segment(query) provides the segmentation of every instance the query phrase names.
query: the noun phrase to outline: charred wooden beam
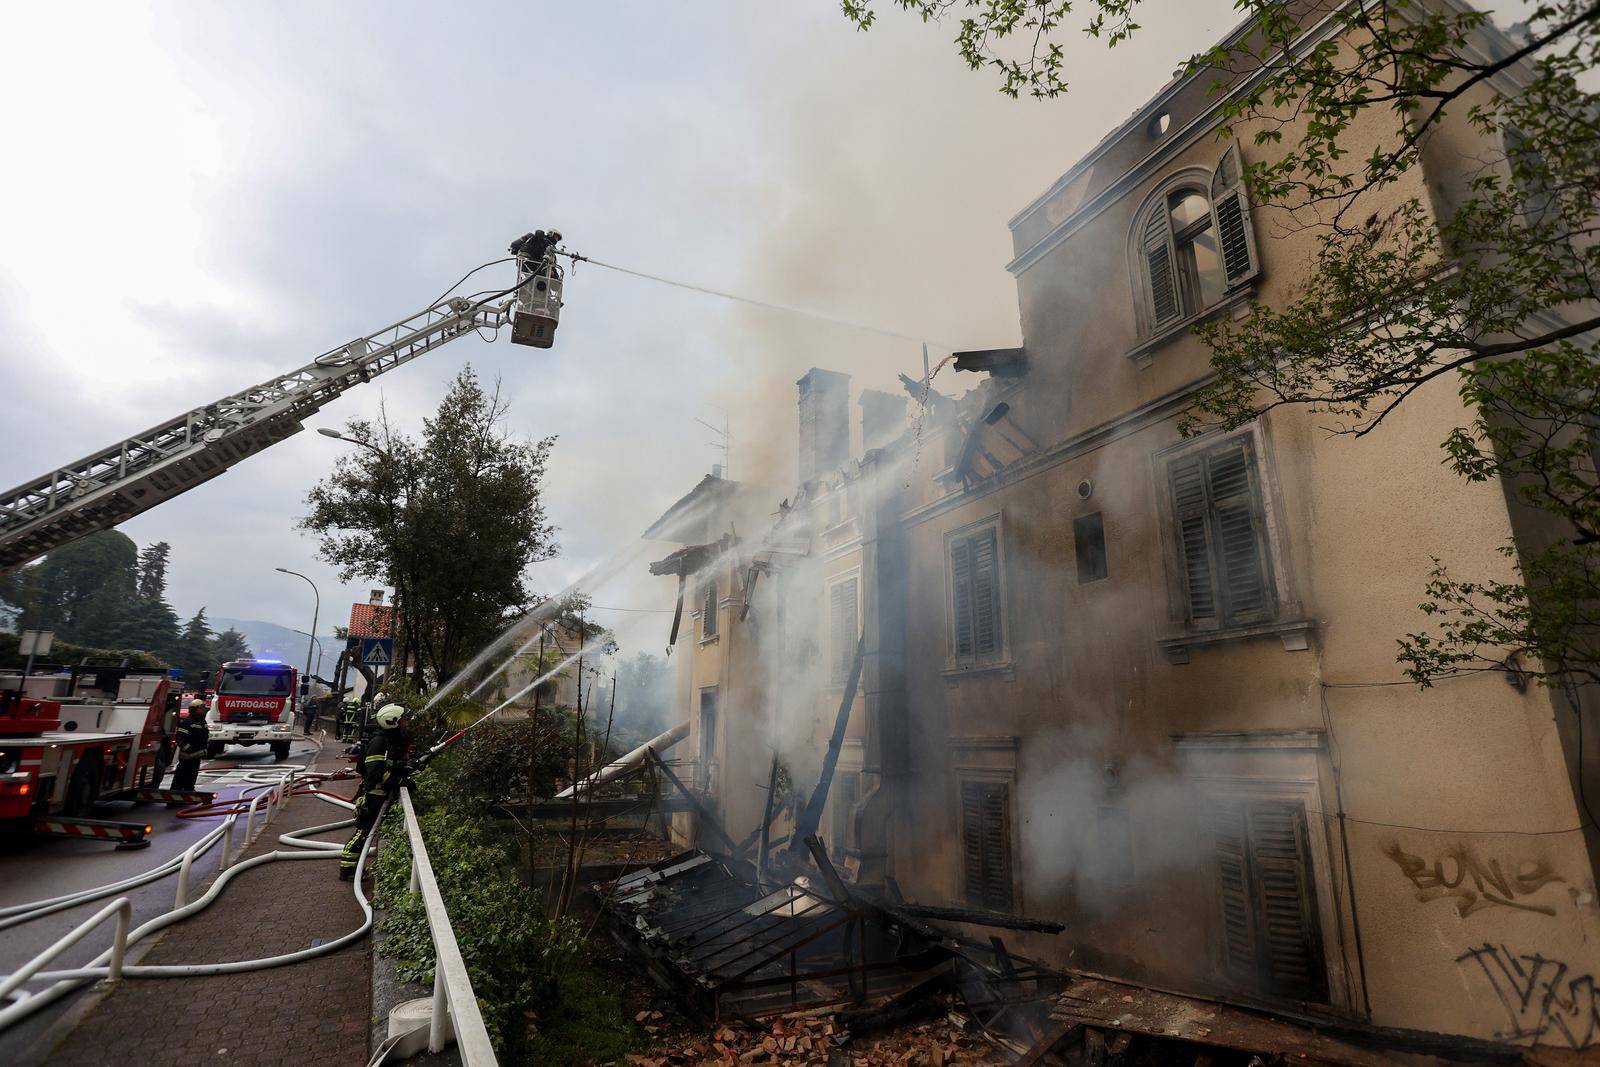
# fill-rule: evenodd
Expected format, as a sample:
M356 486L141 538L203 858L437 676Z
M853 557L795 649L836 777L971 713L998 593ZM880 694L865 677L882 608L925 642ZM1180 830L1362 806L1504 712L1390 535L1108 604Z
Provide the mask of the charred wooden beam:
M852 894L827 855L826 848L821 839L814 834L809 834L803 839L804 845L809 851L822 879L834 897L835 903L846 904L852 900Z
M647 757L656 768L684 798L697 818L697 825L710 831L721 844L725 854L734 854L737 850L737 846L728 835L714 815L703 805L693 791L681 781L678 777L652 749L646 749Z
M834 727L819 779L795 828L791 840L791 851L797 852L807 838L816 833L819 827L862 672L866 637L862 635L858 640L853 662L841 700Z
M1066 927L1062 923L982 910L904 903L895 905L897 910L922 918L1044 933L1062 933Z
M1027 361L1025 348L1002 348L998 349L965 351L955 353L954 367L958 371L987 372L996 378L1020 378L1027 372Z
M1074 1037L1083 1029L1082 1024L1073 1022L1061 1022L1051 1028L1031 1046L1028 1050L1016 1063L1013 1067L1033 1067L1055 1048Z
M854 1038L937 1012L940 1006L938 996L954 987L953 972L945 966L877 1007L837 1013L835 1022L844 1032L835 1038L835 1044L844 1045Z

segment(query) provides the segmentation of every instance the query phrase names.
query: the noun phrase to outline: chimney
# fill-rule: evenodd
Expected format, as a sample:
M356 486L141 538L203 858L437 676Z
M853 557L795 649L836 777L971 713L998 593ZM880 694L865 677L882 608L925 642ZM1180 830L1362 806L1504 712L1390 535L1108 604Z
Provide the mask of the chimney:
M385 598L385 592L381 589L372 589L369 595L369 604L373 606L381 606Z
M885 446L896 439L905 431L906 423L907 397L878 390L864 390L858 400L861 410L863 449L867 451Z
M812 481L841 467L849 458L848 393L849 375L813 367L798 382L799 430L799 479L801 483Z

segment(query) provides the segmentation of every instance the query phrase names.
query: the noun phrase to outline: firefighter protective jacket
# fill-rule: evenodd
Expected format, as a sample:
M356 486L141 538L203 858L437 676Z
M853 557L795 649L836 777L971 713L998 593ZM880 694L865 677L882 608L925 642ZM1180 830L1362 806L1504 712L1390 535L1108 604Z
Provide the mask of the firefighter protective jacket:
M205 756L209 738L209 727L204 717L191 714L189 718L182 721L177 730L178 746L178 756L179 760L196 760Z
M389 794L398 783L409 752L409 743L401 730L381 730L373 736L366 746L361 764L363 778L362 793L380 800Z

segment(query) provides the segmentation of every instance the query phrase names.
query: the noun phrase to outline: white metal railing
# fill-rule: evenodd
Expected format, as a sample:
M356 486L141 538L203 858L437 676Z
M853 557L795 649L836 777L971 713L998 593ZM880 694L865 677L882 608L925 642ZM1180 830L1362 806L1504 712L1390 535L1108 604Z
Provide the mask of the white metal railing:
M4 1001L54 958L79 941L108 917L115 914L116 924L106 981L116 981L121 978L132 914L132 903L129 897L119 897L55 942L0 983L0 1003Z
M411 800L409 788L402 788L400 796L412 859L410 891L422 893L435 960L428 1048L435 1053L444 1048L448 1040L447 1026L451 1029L465 1067L497 1067L497 1060L435 878Z

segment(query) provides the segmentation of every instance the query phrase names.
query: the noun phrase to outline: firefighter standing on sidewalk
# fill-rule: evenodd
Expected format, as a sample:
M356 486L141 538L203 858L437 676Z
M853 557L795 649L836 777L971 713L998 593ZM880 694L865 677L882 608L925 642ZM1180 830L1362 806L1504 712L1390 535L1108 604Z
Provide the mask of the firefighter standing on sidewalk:
M195 788L201 761L206 755L209 739L209 728L205 718L206 706L204 700L196 699L190 702L188 710L180 713L180 721L177 731L178 747L177 766L171 787L178 791L189 791Z
M361 851L382 810L384 803L402 783L409 751L409 742L400 726L406 709L400 704L386 704L372 718L378 729L366 746L360 764L363 778L355 802L356 829L341 853L339 877L343 880L353 880Z

